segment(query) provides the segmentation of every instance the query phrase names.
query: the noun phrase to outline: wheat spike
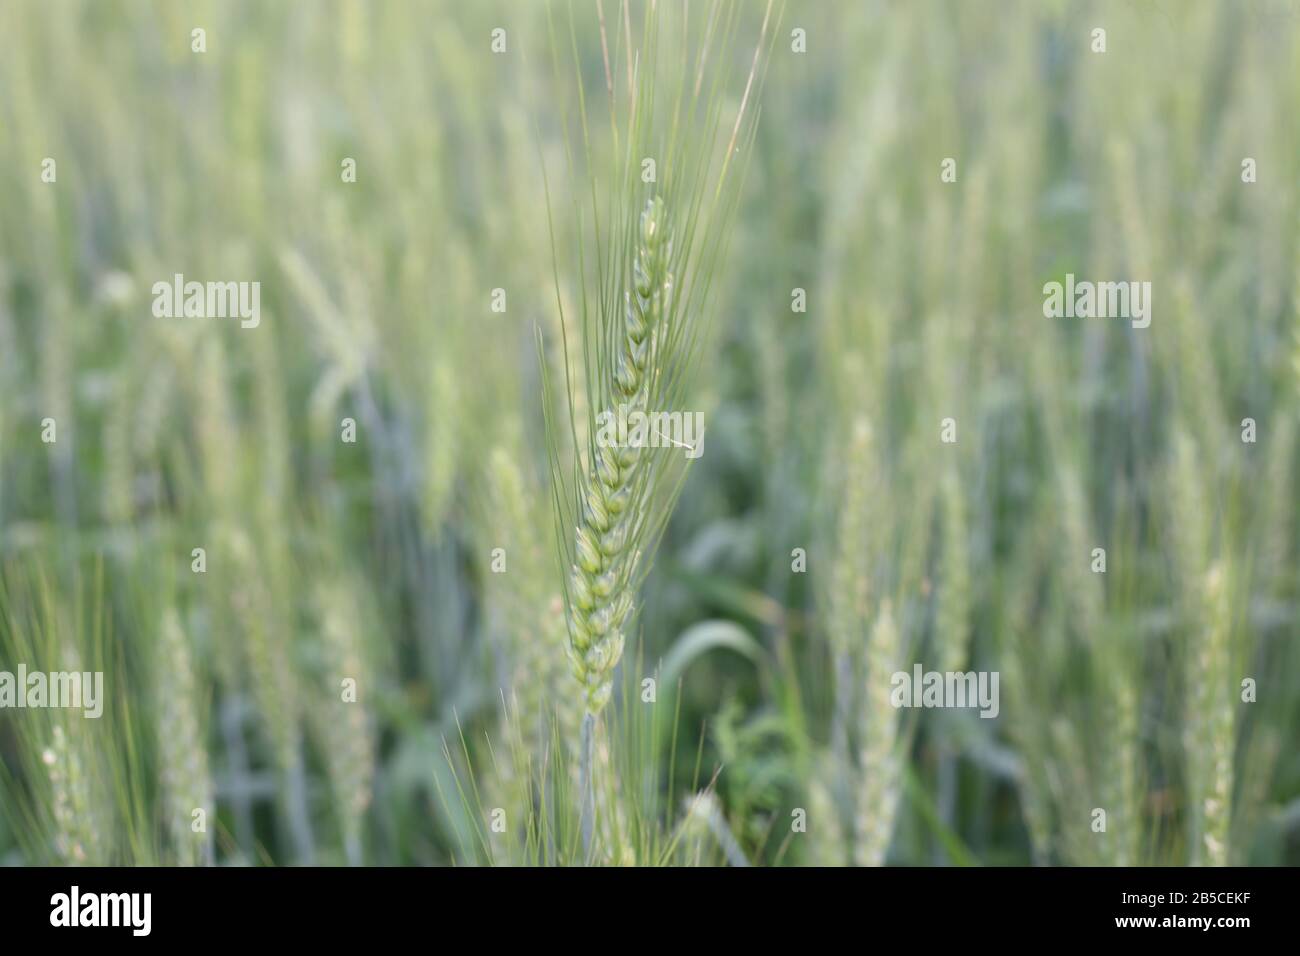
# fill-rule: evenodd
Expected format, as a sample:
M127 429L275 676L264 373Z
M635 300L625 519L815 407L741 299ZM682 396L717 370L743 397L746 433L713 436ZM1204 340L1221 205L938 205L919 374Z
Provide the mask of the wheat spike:
M568 655L573 673L584 687L587 712L598 715L611 697L613 672L621 657L625 641L623 629L633 610L632 580L639 554L633 547L640 516L632 505L642 451L639 447L605 445L594 450L594 463L584 483L584 510L576 535L576 558L570 574L570 643ZM631 412L647 410L660 344L655 332L662 322L673 279L666 266L671 252L663 201L657 197L649 201L640 219L640 239L634 265L634 288L626 292L621 346L612 373L615 393Z
M192 831L192 812L200 808L208 818L215 817L215 803L206 747L199 720L199 704L195 673L188 641L175 610L169 607L163 615L160 633L160 680L158 730L162 770L161 774L168 830L181 864L194 865L209 859L210 846L204 834Z
M890 844L900 788L902 764L898 743L898 712L890 702L891 676L898 666L901 655L901 638L888 601L883 604L867 643L867 687L862 710L862 739L859 751L860 778L855 826L855 862L860 866L878 866L883 863Z
M47 769L51 790L51 806L55 827L55 848L64 864L101 866L106 863L92 784L87 772L82 751L74 741L70 741L62 726L56 724L53 729L51 745L43 752L42 759Z

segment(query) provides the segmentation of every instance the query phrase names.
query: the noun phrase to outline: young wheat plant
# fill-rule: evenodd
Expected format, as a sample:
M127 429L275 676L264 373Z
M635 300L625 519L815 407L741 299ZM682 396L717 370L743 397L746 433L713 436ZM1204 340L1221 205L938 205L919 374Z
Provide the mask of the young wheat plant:
M596 202L601 178L591 142L585 98L578 96L595 223L594 269L588 261L582 226L578 226L578 262L585 399L574 392L575 375L566 369L567 408L587 411L585 429L570 420L566 444L555 424L543 363L548 449L552 467L567 616L569 665L581 689L585 711L580 743L580 796L584 847L590 847L595 809L592 767L597 718L611 700L614 676L634 620L636 596L682 486L686 449L632 443L621 433L611 441L605 415L629 422L634 414L682 413L707 336L712 279L721 264L756 128L756 110L749 107L761 84L760 62L771 12L769 4L730 132L722 125L722 75L736 23L736 5L722 1L704 11L698 48L659 42L661 34L675 38L679 16L691 23L691 11L647 5L639 44L634 45L626 6L619 14L624 47L605 63L610 125L608 199L602 211ZM626 102L615 101L615 79L622 65L629 71ZM556 248L556 295L564 323ZM608 49L602 19L602 47Z

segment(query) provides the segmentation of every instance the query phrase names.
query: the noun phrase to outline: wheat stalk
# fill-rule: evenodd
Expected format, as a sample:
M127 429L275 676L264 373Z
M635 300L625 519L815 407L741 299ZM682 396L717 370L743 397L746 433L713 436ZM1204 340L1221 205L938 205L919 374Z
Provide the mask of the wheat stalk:
M508 695L503 695L501 737L512 745L494 763L484 791L497 795L514 827L522 828L539 805L534 797L532 773L546 760L533 761L534 754L543 754L554 739L568 756L577 754L583 708L573 693L565 657L569 637L562 597L553 592L542 547L542 529L539 525L538 494L519 461L523 453L515 434L493 447L488 459L487 490L481 503L481 539L485 554L498 547L506 550L506 573L484 575L491 605L500 609L504 633L503 652ZM578 763L575 758L566 762L576 781Z
M834 795L833 785L836 781L839 762L832 754L822 754L814 763L813 775L808 788L808 799L809 857L815 866L844 866L847 861L844 829Z
M599 447L583 488L584 508L575 543L576 558L570 572L570 641L568 657L574 675L583 687L588 714L598 715L611 698L613 671L620 660L625 643L624 628L634 608L633 580L640 552L634 548L642 516L633 506L640 482L638 471L643 449L632 444ZM635 260L634 287L626 293L621 348L612 371L615 392L631 412L646 412L654 378L663 372L651 362L659 357L664 314L672 289L672 276L667 267L671 246L663 201L657 197L649 200L640 220L640 242Z
M429 443L426 455L427 475L424 490L424 503L429 526L435 537L440 533L440 528L454 495L457 458L460 441L458 418L462 403L457 390L457 379L451 356L440 353L435 357L429 387L427 432Z
M1191 863L1220 866L1228 864L1234 772L1235 712L1232 691L1228 585L1223 563L1216 563L1203 577L1203 601L1207 613L1205 621L1195 623L1188 664L1188 716L1185 743L1188 766L1188 795L1197 843L1192 848Z
M900 632L894 620L890 605L887 600L882 605L867 643L867 688L862 709L862 740L859 751L859 771L861 775L855 821L855 862L860 866L878 866L883 863L890 843L901 783L902 759L899 746L898 713L890 701L890 677L899 664L902 649Z
M1300 409L1300 269L1298 269L1293 297L1293 310L1295 314L1295 326L1293 332L1293 345L1291 363L1291 380L1297 409Z
M586 712L581 725L579 769L580 818L584 847L590 853L597 794L592 782L593 758L609 767L604 745L595 745L595 719L611 698L614 672L625 648L625 629L633 612L638 568L643 552L638 545L653 530L646 522L655 514L653 497L662 469L640 469L643 449L631 443L592 446L591 466L581 487L582 515L577 531L568 585L568 662L583 690ZM632 289L625 290L622 333L609 370L606 391L631 413L645 413L658 380L665 374L661 349L670 348L664 323L674 284L668 265L672 250L664 204L658 196L649 199L639 222L639 243L634 261ZM627 856L619 815L605 814L619 857ZM657 513L666 522L667 509Z
M960 671L964 665L968 650L970 595L970 577L968 561L968 532L964 500L959 476L954 465L945 472L942 483L943 534L942 563L936 612L937 664L941 672Z
M1196 443L1181 425L1175 434L1174 457L1170 478L1172 534L1182 602L1183 630L1186 636L1184 659L1186 687L1184 727L1184 746L1191 845L1190 862L1194 864L1224 865L1228 862L1234 772L1235 714L1232 692L1232 651L1228 569L1225 560L1216 560L1209 494L1198 461Z
M865 621L869 619L871 593L872 519L870 493L873 489L871 452L872 432L866 417L860 417L852 423L848 447L837 479L842 483L836 510L836 556L831 571L831 582L828 594L828 634L833 655L838 659L849 658Z
M693 829L701 826L711 834L722 851L729 865L736 867L749 867L750 863L734 834L727 822L721 805L714 792L705 790L685 799L686 818L683 822L684 828Z
M225 545L230 563L237 568L241 587L231 596L235 614L242 628L243 646L252 692L252 700L271 748L275 765L285 788L283 795L284 810L297 853L302 861L309 863L314 857L313 839L307 809L305 769L302 751L302 706L295 674L289 628L279 625L282 619L272 588L275 576L274 560L258 560L251 539L240 529L233 529L226 537Z
M216 810L205 742L198 716L200 706L192 657L187 639L175 609L169 607L164 613L160 628L158 685L159 709L157 730L161 756L163 795L166 810L167 828L182 864L191 865L211 860L211 844L206 835L193 832L192 815L197 808L214 821Z
M728 135L716 106L726 62L712 47L727 50L735 24L731 4L719 4L710 14L704 41L696 50L659 42L679 15L684 28L691 22L691 12L647 7L640 45L634 48L626 10L623 19L629 87L624 118L619 119L612 74L607 75L614 164L609 201L596 232L594 282L588 282L583 229L578 235L585 403L588 415L675 411L696 368L709 323L707 311L713 276L726 250L747 158L756 134L757 111L747 105L759 96L765 71L759 68L773 10L769 1L734 121ZM548 432L565 560L571 670L582 686L587 713L597 716L608 702L638 587L680 488L664 453L648 453L624 440L603 443L588 420L584 460L576 423L571 424L576 459L570 486L558 458L559 439L548 417ZM584 101L579 100L583 144L592 178L593 206L597 185ZM645 179L644 158L657 159L658 178ZM572 374L566 374L571 414L575 406ZM564 306L557 266L556 292L561 314ZM676 216L676 246L670 222Z
M346 575L339 575L330 586L317 586L316 598L328 671L325 695L327 706L321 713L326 725L326 767L343 833L345 854L351 866L362 863L362 826L365 814L371 802L375 760L370 710L364 702L375 694L374 680L366 661L361 636L364 625L352 592L353 583ZM342 690L345 680L355 681L356 698L344 700Z
M639 43L634 46L628 10L621 17L628 85L626 102L621 108L611 72L607 72L612 169L608 179L597 172L585 98L578 96L582 152L590 179L595 244L589 247L581 214L575 223L583 360L580 378L566 367L571 458L554 417L560 404L551 402L545 350L541 344L543 394L569 637L567 659L583 695L580 765L581 827L585 851L591 854L595 803L593 750L597 717L608 705L639 588L681 489L682 455L633 447L621 433L612 443L594 427L600 415L617 416L621 424L633 413L679 413L708 336L711 283L725 253L757 127L757 110L748 105L760 97L773 3L769 0L734 120L728 133L719 108L736 20L736 6L724 1L705 13L707 28L698 47L677 42L676 27L687 30L693 21L691 9L648 4ZM550 220L557 303L567 338L554 221ZM581 429L571 416L585 407L587 417ZM581 87L582 65L574 49L574 68ZM597 193L608 188L608 202L601 209ZM670 236L670 217L674 222L676 246Z
M492 548L505 547L508 559L507 574L489 574L487 581L495 600L503 606L508 637L509 674L512 691L517 700L516 714L521 738L534 747L547 738L546 719L553 712L559 722L561 739L569 743L576 740L582 710L571 697L563 654L568 642L563 602L554 591L541 545L542 531L538 521L538 495L516 459L519 453L502 444L495 446L489 456L485 542Z
M55 848L64 863L79 865L102 865L106 863L98 811L94 797L94 784L85 765L84 754L75 741L70 741L61 724L54 724L51 744L43 751L42 760L46 767L51 791L51 811L55 826Z

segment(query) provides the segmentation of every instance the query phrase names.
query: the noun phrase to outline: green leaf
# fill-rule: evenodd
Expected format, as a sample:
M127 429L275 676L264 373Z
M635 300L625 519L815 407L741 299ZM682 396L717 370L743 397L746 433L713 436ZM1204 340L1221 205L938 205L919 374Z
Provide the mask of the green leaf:
M679 636L663 661L660 670L659 681L661 685L672 687L693 661L709 651L716 649L729 649L753 661L760 666L766 663L764 649L744 628L732 621L717 619L701 622L690 627Z

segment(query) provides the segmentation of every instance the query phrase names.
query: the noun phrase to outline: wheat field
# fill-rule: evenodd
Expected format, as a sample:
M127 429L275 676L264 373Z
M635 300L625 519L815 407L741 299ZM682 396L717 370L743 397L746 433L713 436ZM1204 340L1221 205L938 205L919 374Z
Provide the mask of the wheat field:
M10 0L0 6L0 863L15 865L1297 865L1300 855L1300 125L1300 4L1287 0L852 0L583 0L515 3Z

